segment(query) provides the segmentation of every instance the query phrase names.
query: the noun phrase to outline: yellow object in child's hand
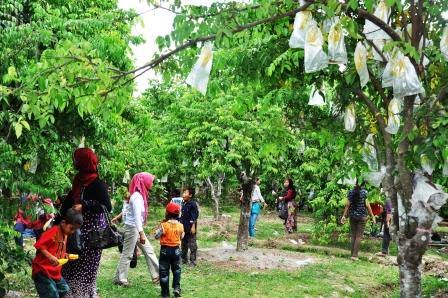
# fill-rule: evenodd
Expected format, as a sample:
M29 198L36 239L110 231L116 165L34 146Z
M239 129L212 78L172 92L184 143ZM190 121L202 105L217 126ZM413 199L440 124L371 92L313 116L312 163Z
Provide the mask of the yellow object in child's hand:
M59 265L60 266L61 266L67 263L68 261L68 259L58 259Z
M71 260L75 260L79 259L79 255L77 254L68 254L68 259Z

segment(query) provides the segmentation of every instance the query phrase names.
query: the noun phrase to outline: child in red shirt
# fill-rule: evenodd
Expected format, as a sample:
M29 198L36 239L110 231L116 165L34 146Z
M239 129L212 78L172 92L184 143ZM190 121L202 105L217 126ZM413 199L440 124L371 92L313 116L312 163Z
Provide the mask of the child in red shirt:
M38 294L40 298L62 298L68 293L69 287L61 275L62 265L59 259L69 259L76 258L76 255L69 257L66 253L66 249L67 237L75 232L75 230L81 226L83 221L81 214L71 209L69 209L60 224L55 226L44 232L39 240L34 245L37 251L36 256L32 263L32 275L36 288Z
M166 219L161 224L156 232L155 239L160 239L161 249L160 248L159 267L159 271L161 291L161 297L170 297L169 290L169 277L170 267L173 274L173 282L172 286L174 290L174 297L181 297L180 279L181 277L181 248L180 250L181 241L184 236L184 227L178 220L180 212L180 207L178 204L171 202L166 206Z

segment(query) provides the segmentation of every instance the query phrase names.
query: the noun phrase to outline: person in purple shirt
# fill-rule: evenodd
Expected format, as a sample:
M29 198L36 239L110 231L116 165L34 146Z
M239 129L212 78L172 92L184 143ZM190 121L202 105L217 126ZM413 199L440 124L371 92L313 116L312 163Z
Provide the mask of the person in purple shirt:
M383 234L382 247L381 252L377 255L384 256L388 255L389 251L389 247L391 239L390 231L389 229L392 217L392 203L390 199L386 199L384 206L383 217L384 223L384 230Z

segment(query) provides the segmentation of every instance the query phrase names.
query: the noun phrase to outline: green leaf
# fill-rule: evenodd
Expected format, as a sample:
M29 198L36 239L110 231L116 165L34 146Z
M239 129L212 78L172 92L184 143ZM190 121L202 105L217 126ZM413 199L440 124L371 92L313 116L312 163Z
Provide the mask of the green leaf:
M23 127L24 127L28 130L30 130L30 126L28 122L25 120L23 120L19 123L21 123Z
M14 126L16 137L19 138L20 138L21 134L22 136L22 131L23 127L21 123L17 122L17 124L16 122Z

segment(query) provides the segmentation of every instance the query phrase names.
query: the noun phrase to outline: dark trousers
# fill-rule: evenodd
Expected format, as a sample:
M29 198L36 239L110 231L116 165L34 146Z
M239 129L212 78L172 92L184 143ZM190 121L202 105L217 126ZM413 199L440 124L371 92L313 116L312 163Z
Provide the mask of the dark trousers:
M364 231L367 220L367 218L365 217L351 217L350 219L351 241L351 256L354 257L358 257L358 254L361 241Z
M182 240L182 246L181 244L182 250L182 259L184 263L188 263L188 250L190 250L190 262L194 263L196 262L197 248L196 234L192 234L189 230L189 232L187 232Z
M389 252L389 247L391 239L390 231L389 230L389 226L386 224L385 223L384 230L382 244L382 251L384 254L388 254Z
M181 251L179 247L172 247L162 246L160 251L159 264L159 272L161 291L161 297L170 297L169 288L169 278L170 268L173 274L173 278L172 287L174 291L180 294L180 290L181 268L180 264L181 262Z
M37 292L40 298L63 298L69 291L69 287L65 280L62 278L58 281L52 279L38 272L33 278Z
M20 233L20 236L15 237L15 242L18 246L23 247L23 232L25 231L26 227L23 223L19 222L17 222L14 227L14 230L19 233Z

